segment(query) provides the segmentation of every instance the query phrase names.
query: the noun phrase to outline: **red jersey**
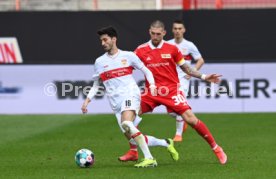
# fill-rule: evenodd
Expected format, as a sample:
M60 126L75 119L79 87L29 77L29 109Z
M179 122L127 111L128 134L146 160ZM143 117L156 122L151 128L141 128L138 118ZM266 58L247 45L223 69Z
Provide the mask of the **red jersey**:
M136 54L150 71L152 72L155 80L155 85L158 87L165 86L170 88L172 87L176 87L179 82L178 75L176 68L176 64L182 65L184 62L183 56L182 54L176 46L163 41L157 46L159 47L154 47L151 42L151 41L139 46L135 51ZM146 87L149 87L149 84L147 80L146 83Z

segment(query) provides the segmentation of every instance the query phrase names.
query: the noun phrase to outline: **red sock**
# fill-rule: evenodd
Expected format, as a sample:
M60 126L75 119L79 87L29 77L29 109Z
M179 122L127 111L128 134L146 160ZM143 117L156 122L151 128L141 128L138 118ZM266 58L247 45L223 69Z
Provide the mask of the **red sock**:
M138 151L137 150L137 145L134 145L129 142L130 150Z
M212 149L217 145L211 133L207 127L202 121L198 120L197 124L193 127L197 132L200 135L206 140L211 147Z

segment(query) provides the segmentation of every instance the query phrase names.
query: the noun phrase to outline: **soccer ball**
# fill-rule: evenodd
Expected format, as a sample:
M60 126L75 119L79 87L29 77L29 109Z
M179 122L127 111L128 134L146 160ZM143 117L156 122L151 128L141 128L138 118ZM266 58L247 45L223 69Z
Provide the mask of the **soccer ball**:
M82 168L86 168L91 167L94 163L94 155L92 151L87 149L82 149L78 151L75 156L75 161L78 166Z

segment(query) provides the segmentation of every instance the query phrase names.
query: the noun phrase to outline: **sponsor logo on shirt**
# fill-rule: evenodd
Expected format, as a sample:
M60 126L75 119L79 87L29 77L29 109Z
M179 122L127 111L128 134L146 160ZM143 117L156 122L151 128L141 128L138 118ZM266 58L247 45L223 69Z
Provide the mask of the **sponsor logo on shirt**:
M171 58L171 54L161 54L161 58L163 58L167 59Z
M147 64L147 67L157 67L164 66L168 66L171 64L168 62L164 63L157 63L151 64Z
M151 60L151 58L149 57L147 57L146 60L147 61Z
M132 74L133 69L134 68L130 66L128 67L119 68L111 70L104 72L101 74L100 73L100 77L102 80L103 81L119 77L128 75Z

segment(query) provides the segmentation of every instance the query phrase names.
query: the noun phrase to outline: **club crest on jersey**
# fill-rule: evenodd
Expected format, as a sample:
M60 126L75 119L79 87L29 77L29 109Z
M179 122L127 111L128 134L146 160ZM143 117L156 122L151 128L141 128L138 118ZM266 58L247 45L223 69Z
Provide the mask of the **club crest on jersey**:
M188 50L186 48L182 48L181 51L182 54L186 54Z
M149 57L147 57L146 60L147 61L151 60L151 58Z
M161 54L161 58L165 58L166 59L171 58L171 54Z
M127 65L127 60L126 59L122 59L121 61L122 65L125 65L123 66Z

